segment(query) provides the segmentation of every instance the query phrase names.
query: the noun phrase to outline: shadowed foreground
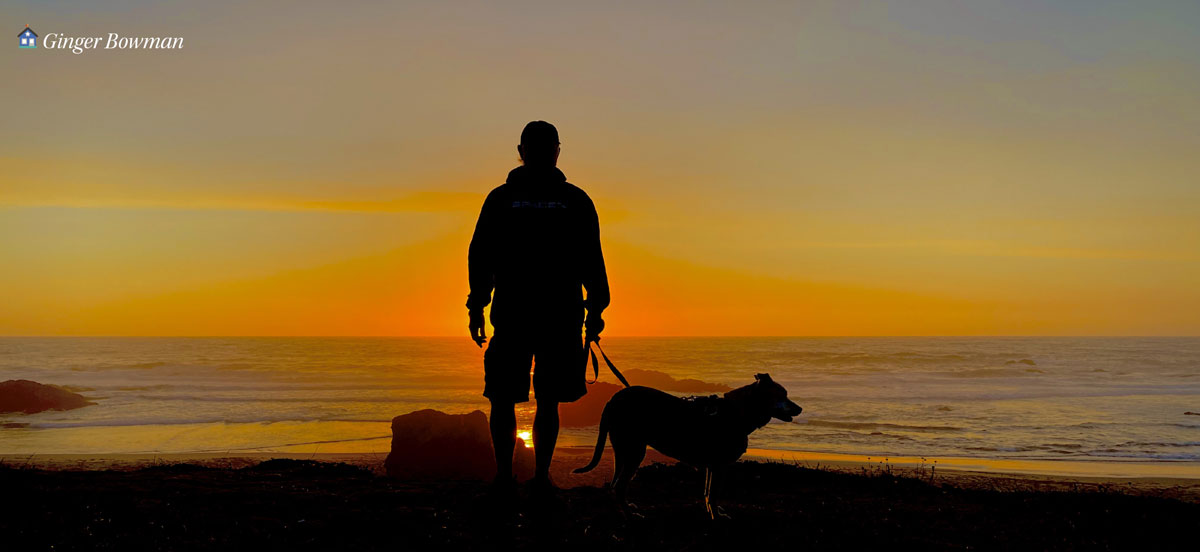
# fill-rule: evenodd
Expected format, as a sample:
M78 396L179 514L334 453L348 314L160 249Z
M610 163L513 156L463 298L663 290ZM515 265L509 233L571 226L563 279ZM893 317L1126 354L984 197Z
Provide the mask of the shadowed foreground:
M829 548L907 544L932 548L1189 548L1200 504L1103 492L1040 492L957 489L889 475L858 475L806 469L782 464L739 463L716 488L717 499L732 519L708 520L699 500L703 475L684 465L643 467L630 490L642 517L619 516L607 491L589 486L564 490L555 504L539 507L521 492L515 508L497 508L487 497L484 484L472 482L397 482L351 465L291 460L273 460L237 470L177 464L131 471L52 471L0 468L0 532L8 550L268 548L274 549L319 548L365 550L429 548L496 548L568 545L567 550L625 547L648 549L735 549L749 544Z

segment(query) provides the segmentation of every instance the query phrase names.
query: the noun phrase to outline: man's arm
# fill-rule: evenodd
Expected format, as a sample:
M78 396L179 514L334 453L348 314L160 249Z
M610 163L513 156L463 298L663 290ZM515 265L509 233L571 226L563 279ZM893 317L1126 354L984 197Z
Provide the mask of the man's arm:
M469 248L468 257L469 284L470 290L466 305L469 311L469 328L473 340L481 347L486 340L483 310L491 301L491 297L494 286L493 239L495 229L494 220L493 191L484 202Z
M587 202L585 225L584 279L583 284L587 294L585 305L587 310L587 317L585 322L587 339L598 338L605 325L600 315L610 302L610 290L601 246L598 216L594 204L589 198Z

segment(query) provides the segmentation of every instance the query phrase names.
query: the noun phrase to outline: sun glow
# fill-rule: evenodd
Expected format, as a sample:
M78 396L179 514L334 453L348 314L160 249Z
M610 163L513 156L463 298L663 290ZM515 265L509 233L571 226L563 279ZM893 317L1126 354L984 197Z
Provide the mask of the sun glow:
M162 66L84 53L88 63L64 67L19 55L5 62L37 87L0 87L0 104L23 106L5 115L10 127L72 129L49 138L12 132L0 137L0 335L466 336L467 248L483 200L515 164L520 127L533 118L552 121L564 139L559 166L597 205L612 294L605 335L1200 335L1200 218L1193 114L1200 113L1200 74L1190 54L1200 48L1189 2L1143 15L1135 2L1097 8L1084 1L1040 14L982 1L997 17L887 0L895 9L864 10L852 3L768 3L752 10L717 2L683 20L668 3L628 4L607 15L564 6L543 15L548 34L571 28L570 48L541 48L520 13L492 3L465 14L449 3L416 12L398 2L352 11L333 5L284 13L252 7L220 28L238 39L176 50ZM384 37L394 44L343 51L293 36L323 14L338 18L368 42ZM127 14L95 12L74 32L95 37L131 24ZM164 32L190 37L214 36L206 19L184 17ZM656 31L613 39L611 27L627 20L653 21ZM23 3L32 22L55 20L54 5ZM521 63L495 42L520 45ZM393 51L421 51L419 58L398 60Z
M532 433L530 429L521 429L517 431L516 436L517 438L522 440L525 447L531 448L532 444Z

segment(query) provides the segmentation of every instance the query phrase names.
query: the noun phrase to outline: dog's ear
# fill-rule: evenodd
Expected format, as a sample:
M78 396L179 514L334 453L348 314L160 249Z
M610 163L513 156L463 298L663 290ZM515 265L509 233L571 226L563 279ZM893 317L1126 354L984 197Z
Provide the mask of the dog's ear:
M759 382L772 382L770 375L766 373L755 374L755 380Z

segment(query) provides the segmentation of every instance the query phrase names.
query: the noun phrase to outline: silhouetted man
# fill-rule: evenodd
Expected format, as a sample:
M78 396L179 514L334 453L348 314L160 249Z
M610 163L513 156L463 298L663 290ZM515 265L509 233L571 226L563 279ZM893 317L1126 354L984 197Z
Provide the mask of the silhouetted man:
M531 362L534 368L532 382L537 405L533 429L536 466L533 490L550 492L553 488L548 474L559 430L558 403L575 401L586 394L585 345L598 337L604 325L600 315L609 303L609 289L599 236L599 224L594 204L583 190L569 183L556 165L560 151L558 132L549 122L535 121L524 126L518 150L523 164L509 173L506 183L494 189L484 202L469 249L470 294L467 303L472 337L481 348L485 341L483 308L491 303L490 318L496 332L485 353L485 395L491 402L490 426L497 464L496 484L503 490L513 486L512 464L515 441L515 403L529 401ZM580 335L586 325L586 342Z

